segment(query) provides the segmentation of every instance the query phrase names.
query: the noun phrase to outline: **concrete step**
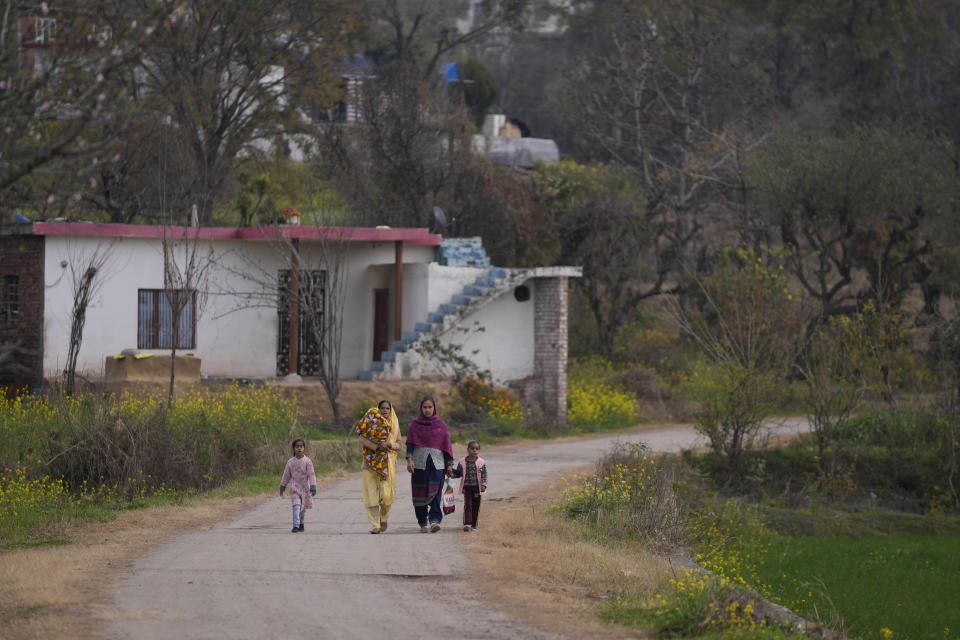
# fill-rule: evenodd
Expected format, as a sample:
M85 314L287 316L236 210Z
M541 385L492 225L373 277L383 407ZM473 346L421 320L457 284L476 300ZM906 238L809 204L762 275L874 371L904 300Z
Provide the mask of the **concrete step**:
M470 304L470 300L467 296L459 295L454 295L451 299L451 303L458 306L466 306Z
M428 322L435 324L439 324L443 322L444 315L441 313L432 312L428 314Z
M401 353L408 351L408 345L402 341L394 341L391 347L392 352Z
M384 371L384 366L385 368L384 362L373 361L371 364L371 372L380 372Z
M505 269L499 268L494 267L489 270L488 274L490 277L502 279L507 277L509 275Z
M374 380L374 371L362 371L358 376L358 380L362 381L371 382Z
M396 362L396 354L392 351L382 351L381 354L381 362L387 363L388 362Z
M416 332L421 333L427 333L432 331L434 327L431 323L421 322L416 322L414 328Z
M414 342L419 341L420 337L419 333L415 331L411 331L407 332L403 332L402 337L403 342L408 344Z
M484 295L484 293L482 289L478 287L469 285L464 287L463 291L463 295L473 297L480 297Z
M458 309L456 305L452 304L440 304L438 310L438 312L445 315L453 315L458 313Z
M482 287L491 288L496 287L496 283L495 278L488 276L483 276L475 279L475 285Z

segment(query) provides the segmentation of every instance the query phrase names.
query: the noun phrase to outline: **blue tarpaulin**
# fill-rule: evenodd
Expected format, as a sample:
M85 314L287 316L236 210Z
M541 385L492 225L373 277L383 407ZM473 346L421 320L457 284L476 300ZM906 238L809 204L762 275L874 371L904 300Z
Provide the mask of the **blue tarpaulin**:
M443 70L447 85L448 84L456 82L460 80L459 76L459 72L457 63L443 63Z

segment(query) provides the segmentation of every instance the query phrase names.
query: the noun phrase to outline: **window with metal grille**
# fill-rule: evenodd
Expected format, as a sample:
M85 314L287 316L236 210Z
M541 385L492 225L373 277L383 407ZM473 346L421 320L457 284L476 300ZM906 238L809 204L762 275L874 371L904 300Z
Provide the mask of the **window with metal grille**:
M151 349L167 349L173 347L174 332L176 332L176 349L194 349L196 332L195 319L196 292L184 290L141 289L138 292L138 348ZM180 309L178 326L174 327L175 309Z
M56 18L35 16L34 33L34 43L39 44L43 44L55 41L57 22Z
M19 314L19 277L16 275L8 275L4 277L4 285L2 293L2 308L0 308L0 316L8 322L16 319Z

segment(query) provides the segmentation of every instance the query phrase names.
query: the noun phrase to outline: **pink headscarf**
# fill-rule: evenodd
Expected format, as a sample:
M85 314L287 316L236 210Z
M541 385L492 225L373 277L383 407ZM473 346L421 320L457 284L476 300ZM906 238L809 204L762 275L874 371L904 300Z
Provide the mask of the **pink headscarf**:
M449 433L446 423L437 416L437 402L430 396L423 398L420 403L418 418L412 421L405 441L409 444L437 449L444 452L452 458L452 447ZM425 416L422 409L424 402L430 400L434 405L434 415L430 417Z

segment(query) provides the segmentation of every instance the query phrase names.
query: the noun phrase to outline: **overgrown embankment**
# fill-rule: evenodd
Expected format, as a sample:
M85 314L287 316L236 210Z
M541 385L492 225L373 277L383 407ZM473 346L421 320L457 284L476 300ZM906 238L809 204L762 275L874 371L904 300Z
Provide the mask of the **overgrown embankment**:
M165 395L128 391L102 395L32 395L0 399L0 537L5 547L61 540L66 523L74 519L101 520L113 518L117 511L157 501L178 501L259 472L275 475L288 454L289 440L302 432L297 401L274 387L242 387L235 385L213 390L190 390L175 396L169 404ZM318 466L343 466L353 461L356 443L334 440L311 451Z

